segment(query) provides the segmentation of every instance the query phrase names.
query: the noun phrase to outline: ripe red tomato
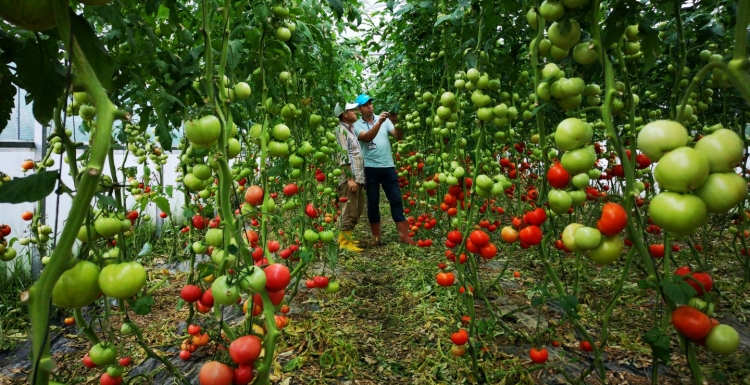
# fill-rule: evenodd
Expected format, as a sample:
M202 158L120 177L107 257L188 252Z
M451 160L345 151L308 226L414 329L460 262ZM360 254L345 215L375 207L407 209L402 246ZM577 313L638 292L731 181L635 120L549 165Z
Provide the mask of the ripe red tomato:
M318 211L315 208L311 203L310 203L306 205L305 212L306 215L311 218L317 218L319 215Z
M489 237L484 231L480 230L475 230L473 231L472 231L469 237L470 240L473 244L478 249L488 244L489 240Z
M189 350L181 350L179 354L180 359L181 359L184 361L186 361L190 359L192 354Z
M543 237L542 231L539 227L535 225L531 225L526 227L519 232L519 237L522 243L527 244L525 245L531 246L536 245L540 243Z
M163 218L167 218L167 216L168 216L166 212L160 212L159 214L160 218L165 219Z
M588 341L584 340L579 343L579 347L584 351L589 352L593 351L593 347L592 346Z
M622 206L611 202L604 205L602 209L602 214L597 224L598 231L607 236L613 236L618 234L627 226L627 214Z
M537 226L541 226L545 222L547 218L545 210L538 206L536 209L529 212L525 216L526 222L532 225Z
M233 369L233 374L232 385L247 385L252 381L253 377L253 365L241 365L238 367Z
M194 228L199 229L204 229L205 227L205 219L200 215L196 214L192 219L192 223Z
M452 286L455 280L455 277L453 273L449 272L441 272L437 274L436 279L438 285L446 287L448 286Z
M268 248L269 252L274 253L280 249L280 243L277 241L273 240L268 242Z
M273 305L278 305L282 303L284 299L285 294L285 290L281 290L277 291L267 291L268 294L271 301Z
M82 362L87 368L93 368L97 367L97 366L90 357L88 353L83 357Z
M656 258L659 259L664 257L665 253L664 245L662 244L652 244L650 245L649 246L649 254L650 254L652 258Z
M486 259L490 259L494 258L497 254L497 248L493 243L489 243L483 247L480 248L480 256Z
M11 227L6 224L2 224L1 226L0 224L0 235L4 236L8 236L11 232Z
M132 361L131 357L123 357L118 361L118 365L122 367L126 367L131 365Z
M253 335L246 335L238 338L231 343L229 347L229 353L232 360L239 365L250 365L260 356L262 341L257 337Z
M317 287L315 285L315 284L314 280L310 279L308 279L307 281L306 279L305 286L310 289Z
M23 220L28 221L32 219L33 217L33 213L29 211L24 211L21 216Z
M248 204L253 205L258 205L263 202L264 190L260 186L254 185L248 188L245 193L245 200Z
M448 231L447 237L448 241L452 242L454 244L459 244L463 241L463 237L460 231L454 230L449 232Z
M569 184L570 180L570 174L565 170L561 164L556 162L548 171L547 176L548 181L551 186L557 189L564 189Z
M676 308L673 312L671 317L671 321L675 328L679 333L692 340L698 340L704 338L710 332L713 325L709 317L698 309L685 305Z
M199 373L199 380L201 385L227 385L231 384L233 376L233 370L228 366L217 361L209 361L202 366Z
M283 188L283 194L288 197L291 196L296 195L298 191L298 188L296 184L292 183L290 183Z
M460 329L456 332L451 334L451 341L456 345L463 345L467 343L469 338L469 336L468 332L464 329Z
M198 301L201 297L203 293L201 289L196 285L185 285L181 290L180 296L185 302L192 303Z
M120 385L122 382L122 376L114 377L111 376L106 372L101 375L100 380L100 385Z
M684 266L675 270L674 274L679 276L683 276L685 281L693 287L698 294L698 295L702 295L708 292L710 292L713 286L713 280L709 273L703 272L691 272L690 266ZM690 274L692 278L688 277L687 274Z
M538 349L534 348L531 348L530 353L530 357L533 362L539 364L546 362L548 358L548 350L545 348Z
M316 288L326 288L328 285L329 281L328 277L322 276L314 276L313 280L315 284Z
M206 290L202 295L200 300L199 301L202 305L211 308L214 304L214 300L213 295L211 290Z
M285 289L289 283L291 279L290 273L288 268L282 264L276 263L268 266L264 270L267 278L266 285L266 289L269 291L277 291Z
M192 324L187 327L188 334L195 336L200 335L202 330L201 326L193 324Z

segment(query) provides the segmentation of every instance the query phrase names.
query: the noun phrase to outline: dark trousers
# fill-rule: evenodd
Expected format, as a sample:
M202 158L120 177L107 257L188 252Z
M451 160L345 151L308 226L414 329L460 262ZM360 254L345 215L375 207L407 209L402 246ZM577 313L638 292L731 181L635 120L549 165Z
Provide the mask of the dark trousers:
M391 214L394 222L402 222L406 220L403 212L403 206L401 192L399 186L397 173L394 167L386 168L365 167L367 206L367 211L369 223L380 223L379 201L380 199L380 187L382 186L390 205Z

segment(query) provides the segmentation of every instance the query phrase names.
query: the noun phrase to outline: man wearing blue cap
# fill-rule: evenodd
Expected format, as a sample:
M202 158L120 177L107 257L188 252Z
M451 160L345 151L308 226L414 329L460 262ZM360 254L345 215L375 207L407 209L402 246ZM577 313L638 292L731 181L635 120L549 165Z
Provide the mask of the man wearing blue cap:
M390 144L389 135L393 136L397 141L402 138L403 132L395 127L388 117L388 112L382 112L376 121L373 112L373 99L365 94L360 94L355 101L358 106L361 117L354 124L354 132L359 140L364 158L367 200L367 211L373 237L373 245L380 245L381 232L379 206L380 186L382 186L390 205L392 217L397 226L400 243L416 244L408 234L409 230L403 211L402 198Z

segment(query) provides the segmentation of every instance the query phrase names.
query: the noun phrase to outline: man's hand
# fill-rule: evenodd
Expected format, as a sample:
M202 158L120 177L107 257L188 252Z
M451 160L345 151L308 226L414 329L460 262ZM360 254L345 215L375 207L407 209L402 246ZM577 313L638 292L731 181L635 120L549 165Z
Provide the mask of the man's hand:
M357 192L358 186L358 185L354 179L349 179L347 182L347 183L349 187L352 192Z
M382 112L379 116L379 121L381 124L384 123L387 118L389 113L387 112Z

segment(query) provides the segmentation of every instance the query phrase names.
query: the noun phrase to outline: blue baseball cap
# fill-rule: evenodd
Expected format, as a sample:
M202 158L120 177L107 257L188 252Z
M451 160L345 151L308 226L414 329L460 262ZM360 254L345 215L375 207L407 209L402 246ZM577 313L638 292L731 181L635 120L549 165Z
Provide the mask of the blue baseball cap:
M375 100L369 96L368 95L363 93L364 94L360 94L356 99L355 102L357 105L359 107L366 104L370 101Z

